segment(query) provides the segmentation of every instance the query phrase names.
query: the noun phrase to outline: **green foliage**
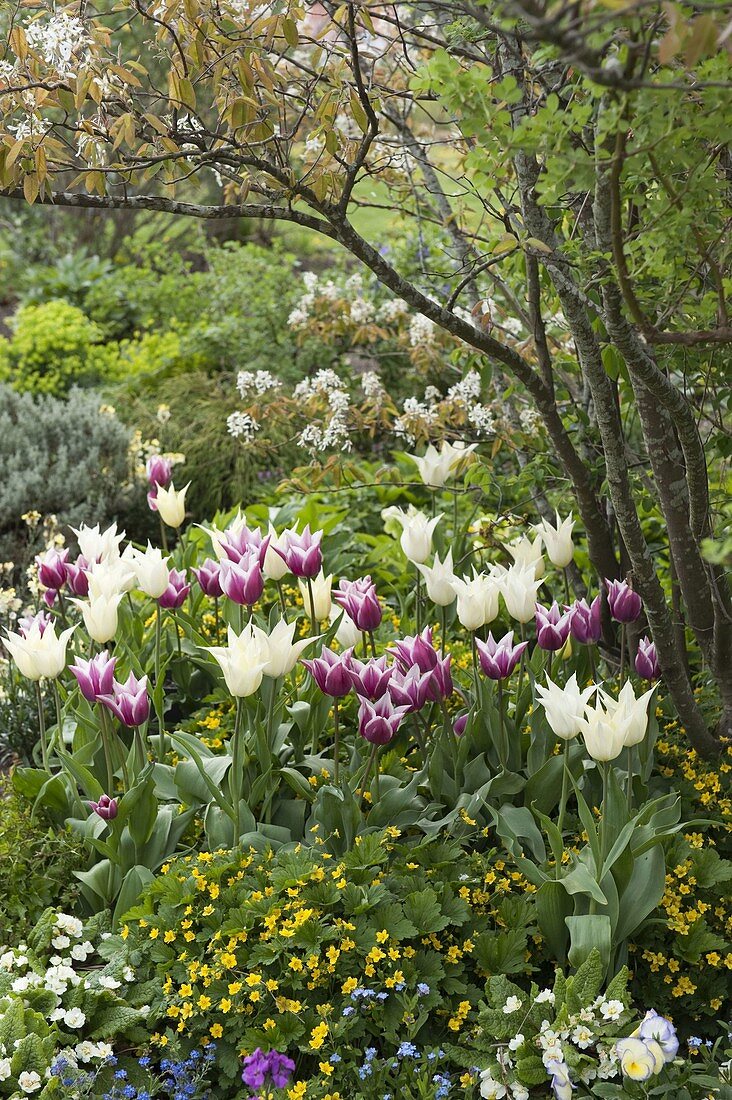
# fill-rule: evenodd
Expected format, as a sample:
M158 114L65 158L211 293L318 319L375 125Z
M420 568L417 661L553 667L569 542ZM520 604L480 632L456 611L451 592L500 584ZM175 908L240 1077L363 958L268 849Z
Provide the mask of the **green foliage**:
M55 514L61 523L78 524L84 520L94 522L111 518L121 502L128 475L128 449L130 433L113 414L103 408L100 396L76 389L71 391L66 402L52 397L18 393L8 386L0 386L0 463L5 474L0 485L0 556L21 563L36 548L27 544L27 530L19 518L31 509L44 515Z
M108 355L101 346L102 332L80 309L60 299L37 305L28 305L21 308L13 318L13 336L0 347L0 376L11 383L17 391L58 396L65 394L71 386L98 383L105 376L108 365Z
M223 1097L238 1075L238 1053L259 1047L297 1052L298 1076L319 1078L319 1066L336 1053L340 1056L327 1083L333 1091L345 1085L367 1046L375 1045L386 1060L408 1039L425 1051L459 1035L468 1025L486 976L473 948L478 937L498 930L509 914L498 892L492 895L484 887L491 859L441 839L402 843L389 831L362 838L338 861L321 845L272 851L191 856L171 863L149 888L118 936L106 943L104 952L116 964L129 964L159 986L151 1009L159 1034L171 1040L181 1033L194 1045L215 1036ZM524 951L530 929L525 925Z
M0 780L0 943L23 942L47 906L55 906L64 910L73 909L77 903L79 892L73 873L85 865L86 857L83 844L68 830L52 826L41 811L33 816L31 804L17 794L7 777Z

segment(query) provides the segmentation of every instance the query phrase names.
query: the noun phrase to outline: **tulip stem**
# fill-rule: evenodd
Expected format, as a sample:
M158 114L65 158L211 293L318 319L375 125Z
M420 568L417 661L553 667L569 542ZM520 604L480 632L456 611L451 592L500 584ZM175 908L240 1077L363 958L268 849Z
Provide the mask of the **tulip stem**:
M366 631L362 631L363 655L365 660L369 659L368 658L368 636Z
M562 833L565 816L568 793L569 767L569 749L570 743L569 739L565 739L564 744L562 785L557 826L560 834Z
M568 571L566 565L563 569L566 603L568 606L571 602L570 591Z
M105 761L106 781L106 786L105 793L112 797L114 793L114 779L112 761L110 731L107 719L107 712L105 706L101 702L98 704L100 716L100 727L103 751Z
M626 623L621 623L620 640L620 658L619 677L621 681L623 676L625 663L626 633Z
M443 659L446 653L447 625L447 606L443 605L441 608L441 648Z
M162 609L156 601L155 653L155 704L158 723L158 738L160 755L163 760L167 752L164 722L164 701L160 693L161 689L161 655L162 633Z
M160 515L160 521L161 541L163 550L166 554L168 552L168 548L167 535L164 522Z
M339 762L340 740L339 714L338 703L338 698L334 696L333 703L334 737L334 784L339 786Z
M43 706L43 701L40 681L35 681L36 698L38 710L40 738L42 762L44 770L49 772L48 759L48 754L46 734L45 717Z
M172 617L173 618L176 636L178 658L182 660L181 635L179 625L178 618L175 612L173 612Z
M605 760L602 764L602 810L599 829L600 835L600 866L598 870L598 885L601 885L601 880L603 876L603 872L604 864L607 853L607 819L609 786L610 762Z
M363 778L361 781L360 785L362 796L366 793L368 780L370 775L371 769L376 759L378 750L378 745L373 744L371 752Z
M287 607L285 599L281 580L277 580L276 583L278 593L278 597L284 623L288 621L287 616ZM311 604L312 602L312 594L311 596Z
M415 603L416 634L421 634L421 574L417 566L415 566L416 574Z
M215 638L217 644L219 640L220 627L219 604L219 597L214 597L214 607L215 629Z
M306 577L307 583L307 587L309 602L309 616L311 621L313 633L317 633L317 625L315 615L315 607L314 596L311 576Z
M499 721L499 760L502 770L506 771L505 733L504 716L504 702L503 683L500 678L497 682L498 707Z
M632 763L632 748L628 747L626 751L628 755L627 762L627 802L628 810L632 811L633 798L632 781L633 776Z
M369 630L369 637L373 656L376 660L377 654L376 647L375 638L373 630Z
M235 845L239 844L241 829L240 819L241 769L241 758L242 720L244 708L242 697L236 697L235 726L232 741L231 791L234 814L234 824L235 832L234 841Z

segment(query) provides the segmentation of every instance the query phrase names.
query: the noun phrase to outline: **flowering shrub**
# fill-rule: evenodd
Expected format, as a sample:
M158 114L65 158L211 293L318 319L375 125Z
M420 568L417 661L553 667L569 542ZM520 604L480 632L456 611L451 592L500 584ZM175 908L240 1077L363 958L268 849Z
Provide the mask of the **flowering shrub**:
M62 299L41 304L22 307L15 316L12 340L0 340L0 377L10 382L17 391L62 396L73 386L98 383L103 380L107 370L108 357L101 343L103 337L100 329L77 308Z
M412 1060L417 1051L437 1051L447 1040L457 1042L474 1017L487 972L525 973L532 930L529 904L493 852L482 855L440 840L402 841L396 828L358 839L342 859L331 856L323 842L292 850L190 856L167 865L106 949L119 966L130 965L157 985L150 1015L159 1021L152 1043L163 1049L174 1043L217 1044L217 1063L232 1089L241 1072L241 1059L259 1051L286 1051L297 1063L296 1078L308 1081L308 1097L361 1092L360 1080L383 1081L394 1078L388 1063ZM252 1084L263 1063L256 1059L244 1064Z
M44 1099L58 1094L54 1070L57 1065L95 1067L105 1064L113 1054L110 1041L123 1032L132 1041L144 1042L148 1005L144 1004L150 990L128 966L105 965L98 954L107 933L104 919L97 918L85 924L75 916L48 909L26 940L0 950L0 1097L37 1096Z

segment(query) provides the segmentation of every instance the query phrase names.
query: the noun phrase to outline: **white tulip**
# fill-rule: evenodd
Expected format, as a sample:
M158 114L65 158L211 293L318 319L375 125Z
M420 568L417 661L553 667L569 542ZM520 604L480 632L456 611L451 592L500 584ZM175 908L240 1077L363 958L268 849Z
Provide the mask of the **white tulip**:
M118 628L118 608L123 594L118 592L108 594L94 595L87 601L79 599L71 600L80 608L87 633L95 642L103 644L114 638Z
M333 604L329 616L329 620L331 624L339 620L336 632L335 637L339 644L344 649L353 648L361 641L361 633L347 612L337 604Z
M595 761L604 762L615 759L625 746L625 738L628 727L628 719L616 708L610 711L604 707L602 701L598 699L594 707L585 706L585 717L580 720L580 727L588 753Z
M82 524L79 529L72 528L77 537L80 553L90 563L119 558L120 554L120 545L125 536L125 531L117 533L117 526L114 522L111 526L101 532L99 524L92 527Z
M320 622L327 620L330 614L332 603L331 597L332 575L325 576L322 568L318 575L311 580L313 602L311 604L309 588L306 580L299 578L298 583L306 613L310 619Z
M576 678L576 674L572 674L563 689L547 676L546 680L547 686L535 685L543 707L548 724L556 736L563 740L574 739L581 731L581 722L585 715L586 703L595 690L594 684L580 691Z
M439 555L435 554L432 567L417 563L417 568L425 579L428 596L432 602L438 606L447 606L455 600L455 591L453 584L456 579L453 570L452 550L449 550L443 562L439 560Z
M164 557L159 548L153 548L149 541L145 551L133 550L130 556L130 563L134 569L137 580L137 586L148 596L155 599L159 598L167 588L169 581L168 557Z
M402 526L402 533L400 537L400 544L403 552L408 560L415 564L422 564L426 562L432 551L432 539L435 528L442 517L442 513L430 519L427 515L410 505L407 511L394 507L386 509L382 514L385 519L392 518L397 520Z
M457 612L458 620L465 629L473 631L493 621L498 614L501 582L494 574L478 574L474 568L472 578L454 578L453 587L457 597Z
M305 648L316 638L310 637L293 642L294 634L297 625L295 621L288 623L282 618L276 624L269 634L255 625L253 628L255 637L259 642L266 657L266 662L263 669L264 675L272 678L276 678L284 676L291 672Z
M38 623L34 621L26 636L10 631L4 640L5 646L11 655L22 675L33 681L38 681L44 677L54 680L63 670L66 663L66 652L69 639L76 627L65 629L57 638L54 623L49 623L42 632Z
M533 542L527 536L522 536L505 545L516 565L531 565L536 579L542 578L545 571L544 560L542 554L542 535L537 535Z
M275 529L270 522L269 529L270 541L267 548L263 564L263 572L266 577L272 580L277 581L281 580L288 572L288 568L285 561L281 555L277 553L277 549L284 551L286 547L281 537L278 537Z
M432 444L428 445L424 456L408 455L417 466L421 478L424 484L433 489L442 488L446 482L458 469L463 462L475 449L477 444L466 445L460 442L452 444L444 440L439 453Z
M167 488L158 485L155 500L158 513L165 524L174 528L180 527L185 520L185 498L190 482L182 489L177 491L173 483Z
M530 563L524 565L515 564L508 569L501 580L501 591L509 616L522 624L534 620L536 599L541 580L536 577L534 564Z
M90 598L107 597L120 593L128 592L135 586L136 576L130 560L127 547L120 558L103 560L94 563L85 571L88 577Z
M558 512L555 512L556 520L556 527L544 519L533 529L540 534L551 562L558 568L565 568L574 558L574 546L572 538L572 533L575 523L571 512L567 519L561 520Z
M631 682L626 681L619 694L617 701L601 689L600 694L607 710L618 715L618 720L627 722L625 736L625 747L631 747L642 742L646 734L648 723L648 706L650 698L655 690L655 685L636 699Z
M247 625L238 636L230 625L228 629L228 645L224 647L210 647L207 651L211 654L221 667L228 690L235 697L245 697L254 693L260 686L269 656L268 645L255 635L252 625Z

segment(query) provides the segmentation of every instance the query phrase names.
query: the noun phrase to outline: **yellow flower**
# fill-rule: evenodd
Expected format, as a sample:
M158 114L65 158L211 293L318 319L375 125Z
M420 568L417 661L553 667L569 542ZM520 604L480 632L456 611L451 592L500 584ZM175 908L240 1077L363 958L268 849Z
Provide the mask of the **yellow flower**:
M314 1050L319 1050L323 1045L328 1033L328 1028L327 1023L322 1022L311 1030L310 1048Z
M230 996L233 996L240 992L242 988L242 982L236 981L228 985L228 992Z
M304 968L302 961L298 957L294 957L289 960L289 965L290 969L296 972L301 972Z
M247 986L253 987L261 984L262 980L262 976L257 973L250 973L245 979Z
M151 928L149 934L149 938L154 939L158 938L159 934L159 929L155 928Z
M306 1083L303 1080L295 1083L292 1087L288 1089L287 1095L290 1100L301 1100L305 1095L307 1087Z
M211 1007L212 1002L210 997L206 995L201 995L198 1000L198 1007L203 1011L205 1011Z
M218 1023L214 1023L209 1030L211 1036L215 1039L221 1038L223 1034L223 1029L222 1025Z
M352 977L346 980L343 984L341 988L342 993L346 995L350 994L355 989L358 987L358 980Z
M333 1073L334 1070L332 1065L328 1062L319 1062L319 1069L324 1075L329 1076Z
M225 998L220 1001L220 1008L222 1012L226 1014L231 1010L232 1004L231 999Z

